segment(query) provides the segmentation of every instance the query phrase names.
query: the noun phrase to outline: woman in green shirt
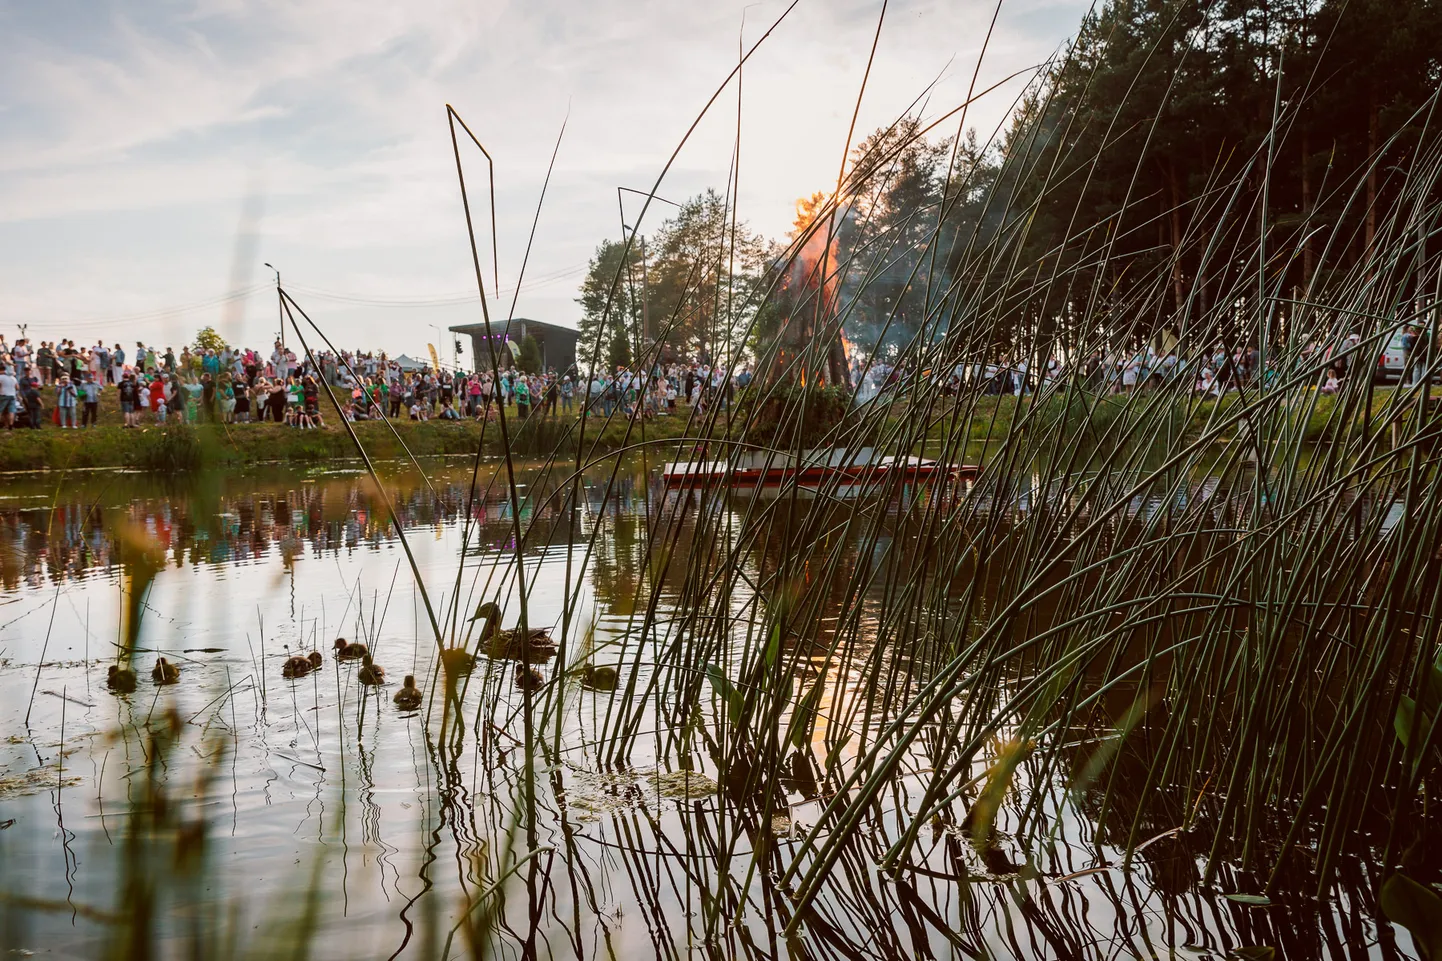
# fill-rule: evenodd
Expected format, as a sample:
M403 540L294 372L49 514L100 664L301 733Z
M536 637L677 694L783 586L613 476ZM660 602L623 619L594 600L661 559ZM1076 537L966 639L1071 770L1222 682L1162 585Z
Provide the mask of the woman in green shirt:
M530 401L530 391L525 375L516 378L513 388L514 398L517 409L518 419L524 420L528 417Z

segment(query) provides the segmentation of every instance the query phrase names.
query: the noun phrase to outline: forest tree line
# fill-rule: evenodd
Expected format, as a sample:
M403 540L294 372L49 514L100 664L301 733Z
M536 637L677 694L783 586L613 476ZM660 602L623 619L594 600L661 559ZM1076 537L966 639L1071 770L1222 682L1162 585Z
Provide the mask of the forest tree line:
M1106 326L1137 336L1167 324L1185 332L1241 287L1239 279L1262 268L1268 290L1287 292L1287 303L1309 301L1373 254L1379 230L1422 182L1436 201L1437 98L1442 78L1442 0L1111 0L1086 16L1075 38L1024 91L1003 126L987 135L907 116L861 140L852 150L842 192L802 200L792 237L768 242L736 219L728 199L713 190L691 199L644 242L609 240L599 246L581 292L583 353L599 342L602 362L629 363L646 340L666 342L681 357L745 343L758 350L789 308L784 266L810 232L823 231L835 242L826 260L839 279L839 309L851 339L887 355L911 343L939 341L948 330L987 331L979 349L1000 354L1033 337L1083 338ZM1420 255L1436 261L1436 242L1423 236Z

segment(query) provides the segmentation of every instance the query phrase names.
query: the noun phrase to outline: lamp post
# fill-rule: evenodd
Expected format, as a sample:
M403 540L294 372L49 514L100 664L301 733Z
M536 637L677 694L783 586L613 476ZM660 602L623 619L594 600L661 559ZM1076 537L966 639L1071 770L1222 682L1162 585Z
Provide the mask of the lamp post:
M432 324L427 325L436 332L437 336L436 344L437 344L437 359L439 362L440 348L443 344L443 341L441 337L441 330L438 325Z
M645 245L645 238L624 222L624 205L622 201L622 192L634 193L645 197L663 202L679 209L683 205L651 193L618 185L617 190L623 240L628 230L635 235L639 245L642 259L642 302L641 345L643 352L650 343L650 331L648 305L647 260Z
M285 340L285 331L283 299L281 295L280 276L280 271L271 264L267 262L264 266L274 271L277 294L279 327L279 335L282 348L286 347Z

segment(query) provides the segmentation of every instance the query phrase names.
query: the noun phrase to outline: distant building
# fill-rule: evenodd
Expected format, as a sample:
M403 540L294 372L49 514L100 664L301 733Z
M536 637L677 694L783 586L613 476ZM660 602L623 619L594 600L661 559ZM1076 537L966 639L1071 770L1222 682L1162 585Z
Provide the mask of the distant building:
M561 372L575 365L579 332L572 328L524 318L512 318L508 331L505 322L493 322L490 327L495 354L502 364L513 362L507 344L508 339L518 350L525 337L532 336L539 345L543 366ZM453 326L448 329L454 334L469 336L471 356L460 365L471 369L489 366L492 353L486 341L488 325L482 323Z

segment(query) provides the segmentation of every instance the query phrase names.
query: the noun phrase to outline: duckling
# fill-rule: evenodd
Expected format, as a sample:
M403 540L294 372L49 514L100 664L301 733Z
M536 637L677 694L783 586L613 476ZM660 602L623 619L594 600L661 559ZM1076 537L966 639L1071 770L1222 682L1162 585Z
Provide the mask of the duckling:
M523 690L536 691L544 684L544 677L537 671L522 664L517 664L515 668L515 685Z
M361 659L369 654L368 648L365 644L357 642L348 642L343 638L337 638L334 645L335 656L341 660L350 660Z
M160 657L152 670L152 680L159 685L166 685L178 683L180 672L179 666L171 663L164 657Z
M321 654L316 650L307 655L296 655L288 658L283 665L283 678L301 678L313 671L320 669L324 662Z
M393 701L401 710L417 710L422 702L422 691L415 686L415 679L413 675L406 675L403 682L403 687L394 694Z
M471 673L475 665L475 657L466 648L456 647L447 647L441 651L441 660L448 676L461 676Z
M549 627L533 628L522 635L519 629L509 630L500 628L501 610L495 603L487 601L480 604L472 620L482 620L481 641L488 656L494 660L515 660L524 663L543 663L554 657L558 649L556 643L551 639Z
M590 690L607 691L615 690L618 682L618 672L614 667L606 666L597 667L588 661L582 668L582 685Z
M361 684L376 686L383 684L385 680L385 669L378 665L374 664L368 652L362 656L362 664L357 676Z
M118 693L133 693L137 686L137 679L135 671L131 669L113 664L108 668L107 684L110 689Z

